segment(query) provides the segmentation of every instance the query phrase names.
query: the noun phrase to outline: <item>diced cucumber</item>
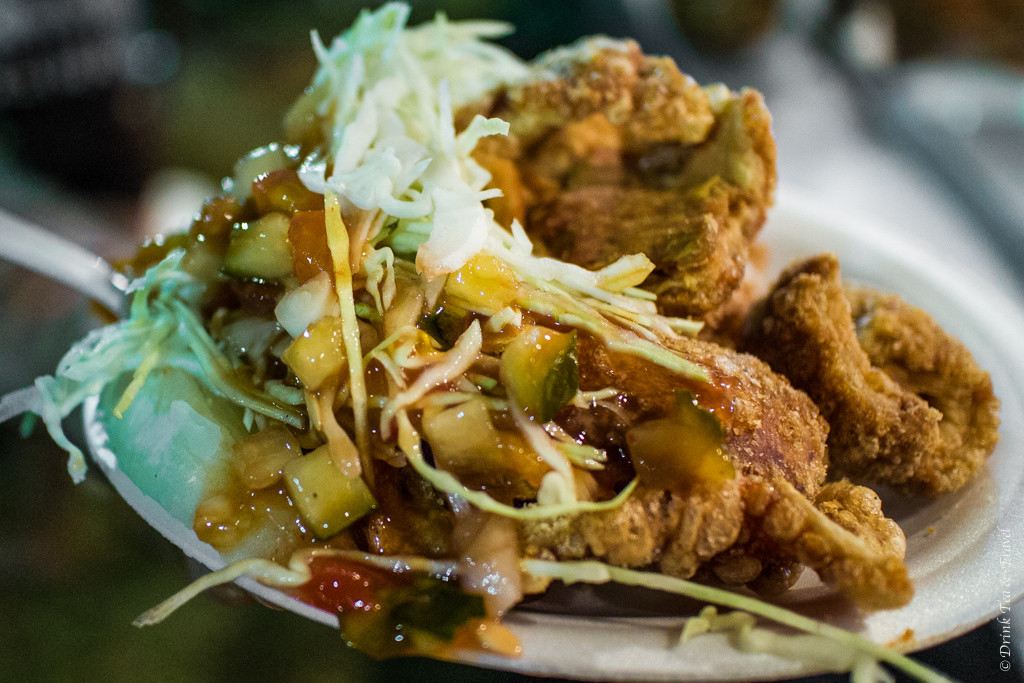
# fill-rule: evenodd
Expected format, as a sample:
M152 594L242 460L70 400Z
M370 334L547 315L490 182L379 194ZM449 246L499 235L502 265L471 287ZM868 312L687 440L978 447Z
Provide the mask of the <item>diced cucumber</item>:
M534 495L549 467L517 433L497 429L494 425L485 401L475 398L461 404L438 411L430 410L424 411L422 427L437 467L453 474L469 487L487 489L500 497L502 491L525 498Z
M438 307L435 311L423 314L415 325L437 342L441 350L449 350L454 346L455 342L466 328L468 311L457 306L444 304Z
M287 491L303 519L318 538L325 539L336 534L375 508L377 504L372 494L362 478L346 476L334 462L329 451L329 447L325 445L304 456L292 460L284 467L284 478Z
M298 211L322 210L324 206L324 195L312 192L302 183L296 171L291 169L277 169L256 178L252 184L252 198L258 213L263 214L273 211L280 211L290 215Z
M223 271L237 277L276 280L291 274L293 270L291 250L288 239L289 217L282 213L274 212L255 221L236 224L231 233L229 244L224 256Z
M528 414L543 423L550 421L560 409L573 399L578 389L578 371L575 333L562 333L540 326L528 326L505 347L500 360L500 377L512 401Z
M280 357L307 389L314 390L320 387L327 379L340 373L345 366L347 358L345 354L341 319L333 316L326 316L314 322L287 347Z
M486 470L500 465L499 440L498 432L493 425L485 401L473 399L460 405L424 415L423 422L424 432L438 466L446 470L462 471L474 467L479 470Z
M298 147L272 143L266 146L256 149L242 157L236 162L231 187L231 195L240 203L244 202L250 195L253 182L259 178L275 170L286 168L293 164L298 152Z

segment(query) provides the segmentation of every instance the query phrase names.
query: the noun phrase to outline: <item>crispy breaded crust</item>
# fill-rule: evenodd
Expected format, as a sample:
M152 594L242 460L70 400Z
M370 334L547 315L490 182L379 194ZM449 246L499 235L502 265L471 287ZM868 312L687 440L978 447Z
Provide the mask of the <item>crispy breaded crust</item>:
M616 411L567 410L559 416L566 429L601 444L611 443L631 425L663 416L670 410L675 388L695 390L699 404L713 408L725 430L723 449L736 467L736 478L681 490L675 482L646 482L619 509L523 523L520 534L524 555L562 559L599 558L624 567L651 567L682 579L699 575L773 594L787 589L799 574L799 564L807 565L859 605L874 609L904 605L913 592L902 561L904 546L900 527L883 516L877 497L869 489L835 484L821 488L826 472L824 445L828 429L810 399L756 358L697 340L681 339L668 342L678 353L710 370L710 383L696 386L633 356L610 353L590 338L580 338L580 388L618 387L627 397Z
M635 41L598 37L588 38L543 54L532 64L533 76L510 86L504 95L505 103L497 109L512 125L512 132L526 148L570 122L580 121L594 114L602 114L612 125L622 129L626 149L640 150L661 143L696 144L706 139L715 121L711 104L699 85L689 76L682 74L671 58L646 56Z
M841 283L838 262L833 255L821 255L791 266L780 277L771 293L752 309L744 329L743 347L757 354L813 398L830 424L829 447L830 462L836 473L865 481L878 482L932 495L958 488L971 478L995 445L998 401L993 397L988 375L979 369L961 344L944 333L928 316L892 298L881 298L866 293L852 294L856 310L852 310Z
M844 482L831 483L824 488L814 503L794 493L787 482L774 482L773 498L760 524L759 529L779 545L779 552L815 570L823 581L833 586L859 606L868 609L887 609L901 606L909 602L913 594L913 586L903 562L905 538L897 523L884 517L877 495L869 489Z
M520 535L524 555L566 560L594 557L625 567L651 567L669 575L688 579L701 572L733 586L748 586L765 595L783 592L799 575L798 565L806 565L858 606L868 609L887 609L902 606L912 598L913 588L902 560L906 542L897 524L883 516L876 494L868 489L845 482L830 484L819 494L820 509L785 480L768 481L756 475L739 477L714 490L698 490L686 495L648 487L637 491L620 509L522 524Z
M908 304L895 295L885 295L866 288L847 288L846 295L849 301L859 343L872 364L882 370L905 389L923 398L943 415L939 423L940 445L935 451L925 454L915 476L927 494L934 495L958 489L975 476L997 444L1000 401L994 396L990 374L981 369L964 345L946 332L925 312Z
M610 352L592 338L582 335L578 341L580 389L597 390L614 386L626 395L621 415L580 411L580 419L590 419L589 433L622 432L631 424L664 416L673 408L677 388L695 392L699 404L713 411L725 429L724 449L740 472L769 479L784 478L811 499L816 495L826 476L825 444L828 427L811 400L802 392L795 390L786 379L755 357L690 338L669 339L666 344L689 360L707 369L711 380L706 383L687 381L636 356ZM602 414L607 423L599 424Z
M665 190L611 185L598 185L566 190L549 201L538 204L528 214L527 226L531 235L542 242L552 256L590 268L601 268L624 254L643 253L657 266L644 286L658 295L660 310L673 315L700 316L719 307L739 284L744 272L750 239L743 228L754 224L732 217L730 189L719 183L698 194L684 194Z
M828 444L831 468L856 479L910 486L923 453L934 451L939 445L938 423L941 415L918 397L902 388L882 371L873 367L858 343L840 279L838 260L828 253L795 264L782 273L770 294L751 311L744 330L743 347L766 361L816 402L830 427Z
M776 153L770 117L760 94L750 89L735 94L723 86L700 87L668 58L645 56L635 42L592 37L540 57L533 67L534 76L493 95L488 102L464 110L458 119L463 126L475 112L509 120L510 136L483 139L473 156L492 173L494 186L501 188L506 196L492 202L498 221L508 224L516 218L550 255L591 268L604 266L625 254L646 253L657 267L644 286L657 294L659 308L669 315L704 316L726 300L742 279L749 246L763 224L776 187Z

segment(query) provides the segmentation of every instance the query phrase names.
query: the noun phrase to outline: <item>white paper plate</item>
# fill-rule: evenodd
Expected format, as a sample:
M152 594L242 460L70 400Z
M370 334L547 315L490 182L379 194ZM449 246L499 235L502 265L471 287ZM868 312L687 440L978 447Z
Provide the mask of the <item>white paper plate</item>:
M839 255L844 277L899 294L925 309L970 348L978 362L992 373L995 389L1002 402L1001 440L983 473L966 489L936 501L909 503L883 495L886 513L898 520L908 536L907 564L915 584L915 598L903 609L864 615L831 596L808 572L782 602L884 644L911 635L906 647L913 650L940 643L988 620L1024 593L1024 458L1024 318L1021 309L992 285L938 262L879 226L847 218L796 195L782 191L762 237L772 248L771 275L792 259L829 250ZM532 674L595 680L676 680L683 681L772 680L818 673L774 656L738 654L722 636L708 635L677 648L680 620L665 618L601 618L557 615L517 609L503 620L523 641L523 658L509 659L472 653L461 658L465 663ZM105 447L106 437L93 400L85 409L86 433L93 456L118 491L143 518L194 559L215 570L225 566L219 554L145 495L117 468L116 456ZM245 578L237 583L264 600L336 628L337 618Z

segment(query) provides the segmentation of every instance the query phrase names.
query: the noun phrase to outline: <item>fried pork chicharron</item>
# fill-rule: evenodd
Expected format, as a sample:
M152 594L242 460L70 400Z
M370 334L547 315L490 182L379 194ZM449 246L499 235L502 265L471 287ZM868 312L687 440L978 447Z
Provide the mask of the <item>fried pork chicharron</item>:
M509 225L516 218L550 255L591 268L604 266L624 254L645 253L657 267L644 286L658 295L659 309L670 315L704 316L725 301L742 278L750 244L764 222L776 185L775 148L770 131L770 117L759 94L749 89L735 94L723 86L700 87L668 58L645 56L635 42L594 37L541 56L533 65L531 78L495 93L489 101L461 113L465 123L476 112L510 121L510 135L485 139L474 155L494 176L493 182L505 195L493 204L499 222Z
M895 295L884 295L870 289L848 287L846 291L859 344L872 364L882 370L902 387L923 399L942 415L939 425L940 445L938 449L924 454L916 477L926 492L934 494L956 490L972 479L992 452L998 440L999 400L994 396L990 374L981 369L964 345L946 332L925 312L908 304Z
M666 58L645 56L634 42L592 38L541 56L525 81L497 91L485 102L462 111L462 126L477 112L508 120L510 135L485 139L474 155L505 195L491 203L498 221L508 226L516 219L547 254L591 268L604 266L625 254L645 253L656 267L643 286L656 293L661 312L715 320L740 283L775 189L775 149L770 132L770 118L758 93L749 90L733 93L723 86L700 87ZM678 388L696 392L698 403L712 409L727 431L723 447L737 474L712 485L680 486L678 482L643 480L635 496L615 511L524 524L521 533L526 554L561 558L598 557L623 566L650 567L679 577L704 576L774 594L790 586L805 564L864 607L891 607L905 603L912 591L902 560L903 542L899 528L863 499L875 494L859 487L826 496L832 515L815 506L827 473L825 442L828 427L809 398L753 357L694 340L673 340L669 345L712 373L711 385L702 388L654 368L639 358L610 353L597 344L584 342L580 352L580 388L618 387L624 398L618 408L566 408L557 419L565 431L621 457L596 479L607 487L622 487L633 472L628 438L631 426L666 416Z
M787 268L766 298L752 309L746 324L742 346L762 358L812 397L831 427L828 442L832 470L861 480L889 484L912 491L935 495L959 488L972 478L995 446L998 402L993 395L989 375L979 368L964 346L941 330L929 316L895 298L863 290L844 291L836 257L824 254Z
M521 532L525 554L562 559L597 557L625 567L651 567L673 576L713 578L731 585L746 585L766 594L778 593L791 586L806 565L856 603L871 609L903 605L913 593L902 559L905 546L901 529L883 515L875 492L843 482L823 485L826 475L825 442L828 428L811 401L756 358L695 340L680 340L671 345L685 356L710 369L712 382L698 396L698 403L714 410L725 430L723 449L735 467L736 477L684 488L671 481L648 481L619 509L569 518L525 523ZM629 449L622 439L632 424L664 415L675 388L692 388L666 372L659 373L632 357L610 354L598 347L581 350L581 386L618 386L627 397L618 408L601 411L567 408L558 419L566 430L610 451Z

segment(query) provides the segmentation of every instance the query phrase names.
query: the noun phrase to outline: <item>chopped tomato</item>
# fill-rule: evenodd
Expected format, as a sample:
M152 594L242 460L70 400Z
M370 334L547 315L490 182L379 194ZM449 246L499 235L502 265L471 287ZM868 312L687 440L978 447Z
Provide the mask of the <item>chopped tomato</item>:
M348 612L368 612L379 608L377 590L383 588L392 588L408 582L405 576L366 564L340 558L327 556L314 558L311 562L312 579L299 588L299 598L307 603L336 614Z

